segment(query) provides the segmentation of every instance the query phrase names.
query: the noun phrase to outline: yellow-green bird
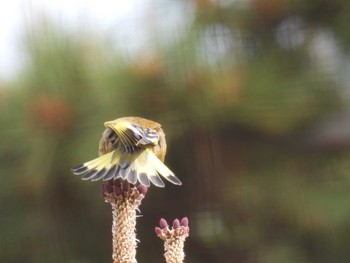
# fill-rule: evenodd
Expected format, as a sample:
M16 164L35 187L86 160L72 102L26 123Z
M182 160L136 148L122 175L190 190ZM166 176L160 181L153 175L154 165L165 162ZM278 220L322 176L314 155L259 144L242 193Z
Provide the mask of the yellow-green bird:
M148 187L152 182L155 186L162 187L166 186L160 177L161 176L177 186L183 184L164 163L167 145L166 146L165 135L159 123L139 117L123 117L112 121L104 122L106 128L99 143L99 157L71 169L74 174L83 175L81 179L96 181L102 179L106 181L108 180L120 178L134 184L139 183Z

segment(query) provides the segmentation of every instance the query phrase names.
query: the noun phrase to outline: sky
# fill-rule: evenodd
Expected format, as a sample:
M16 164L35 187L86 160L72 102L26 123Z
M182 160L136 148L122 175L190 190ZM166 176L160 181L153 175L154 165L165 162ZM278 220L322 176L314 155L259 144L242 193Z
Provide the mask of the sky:
M38 14L43 13L48 15L66 26L73 26L83 19L88 18L95 23L97 29L99 27L103 30L107 30L115 24L129 23L133 20L127 18L133 16L140 17L143 9L149 4L150 0L129 0L125 1L113 0L12 0L10 1L0 1L0 16L1 20L0 29L0 80L8 80L16 74L22 65L22 61L20 45L21 34L23 34L26 25L35 19Z
M78 28L86 24L90 27L93 23L93 31L104 34L112 35L114 38L122 41L118 46L127 52L140 53L148 49L148 44L153 42L156 35L166 41L172 41L181 34L183 28L190 24L194 17L194 8L192 1L140 0L12 0L10 1L0 1L0 82L12 79L19 71L25 60L22 52L21 54L21 37L30 24L43 14L64 28Z

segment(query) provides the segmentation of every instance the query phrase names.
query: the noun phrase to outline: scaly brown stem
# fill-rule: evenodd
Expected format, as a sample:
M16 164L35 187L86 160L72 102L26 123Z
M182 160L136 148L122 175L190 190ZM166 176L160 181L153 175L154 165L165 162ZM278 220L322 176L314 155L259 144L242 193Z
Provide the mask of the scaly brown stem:
M137 246L136 231L136 220L138 207L139 207L144 196L144 194L134 187L127 189L127 191L122 191L118 186L114 186L114 192L108 193L111 191L104 192L105 201L111 204L113 220L112 227L112 234L113 252L112 257L114 263L136 263L136 250Z

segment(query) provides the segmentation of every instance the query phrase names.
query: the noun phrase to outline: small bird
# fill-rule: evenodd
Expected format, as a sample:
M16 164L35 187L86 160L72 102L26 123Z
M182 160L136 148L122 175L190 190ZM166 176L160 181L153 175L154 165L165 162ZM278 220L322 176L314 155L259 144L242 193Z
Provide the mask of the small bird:
M71 169L74 174L81 175L83 180L89 180L96 181L102 179L105 181L120 178L134 184L138 182L143 185L149 187L151 182L158 187L166 186L160 177L161 176L177 186L183 184L164 163L163 164L167 147L165 139L165 135L159 123L139 117L125 117L104 123L105 129L100 140L98 150L100 157L77 166Z

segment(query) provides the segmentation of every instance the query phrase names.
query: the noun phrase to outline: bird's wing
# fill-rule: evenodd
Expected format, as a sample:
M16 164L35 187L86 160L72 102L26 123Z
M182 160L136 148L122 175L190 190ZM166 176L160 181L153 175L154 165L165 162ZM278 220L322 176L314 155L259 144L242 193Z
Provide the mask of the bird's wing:
M137 142L137 146L141 145L145 146L150 145L157 145L159 141L159 135L157 131L153 129L149 128L147 128L143 130L141 139Z
M128 169L131 174L131 178L127 177L129 182L133 183L131 179L136 180L134 177L137 177L137 179L140 183L146 186L150 186L150 182L159 187L163 187L165 186L160 176L161 176L170 182L176 185L181 185L182 183L166 165L158 159L151 149L147 149L142 152L133 162Z
M121 156L115 153L116 149L95 159L77 166L71 169L74 174L81 175L83 180L90 180L95 181L106 177L106 180L114 178L115 175L119 167L120 158Z
M143 128L139 125L123 121L118 122L105 122L105 126L112 129L117 135L120 139L123 144L126 148L131 148L143 146L144 147L150 145L157 145L159 141L159 135L157 131L153 129L149 128Z
M149 187L152 182L155 186L162 187L166 186L159 176L162 176L170 182L177 185L181 185L181 181L173 174L171 170L162 163L154 154L151 149L146 148L146 149L131 153L121 153L120 149L117 149L111 152L101 156L93 160L80 165L72 169L73 174L83 175L81 179L95 181L100 179L107 180L121 178L128 181L133 184L139 183L148 187Z

